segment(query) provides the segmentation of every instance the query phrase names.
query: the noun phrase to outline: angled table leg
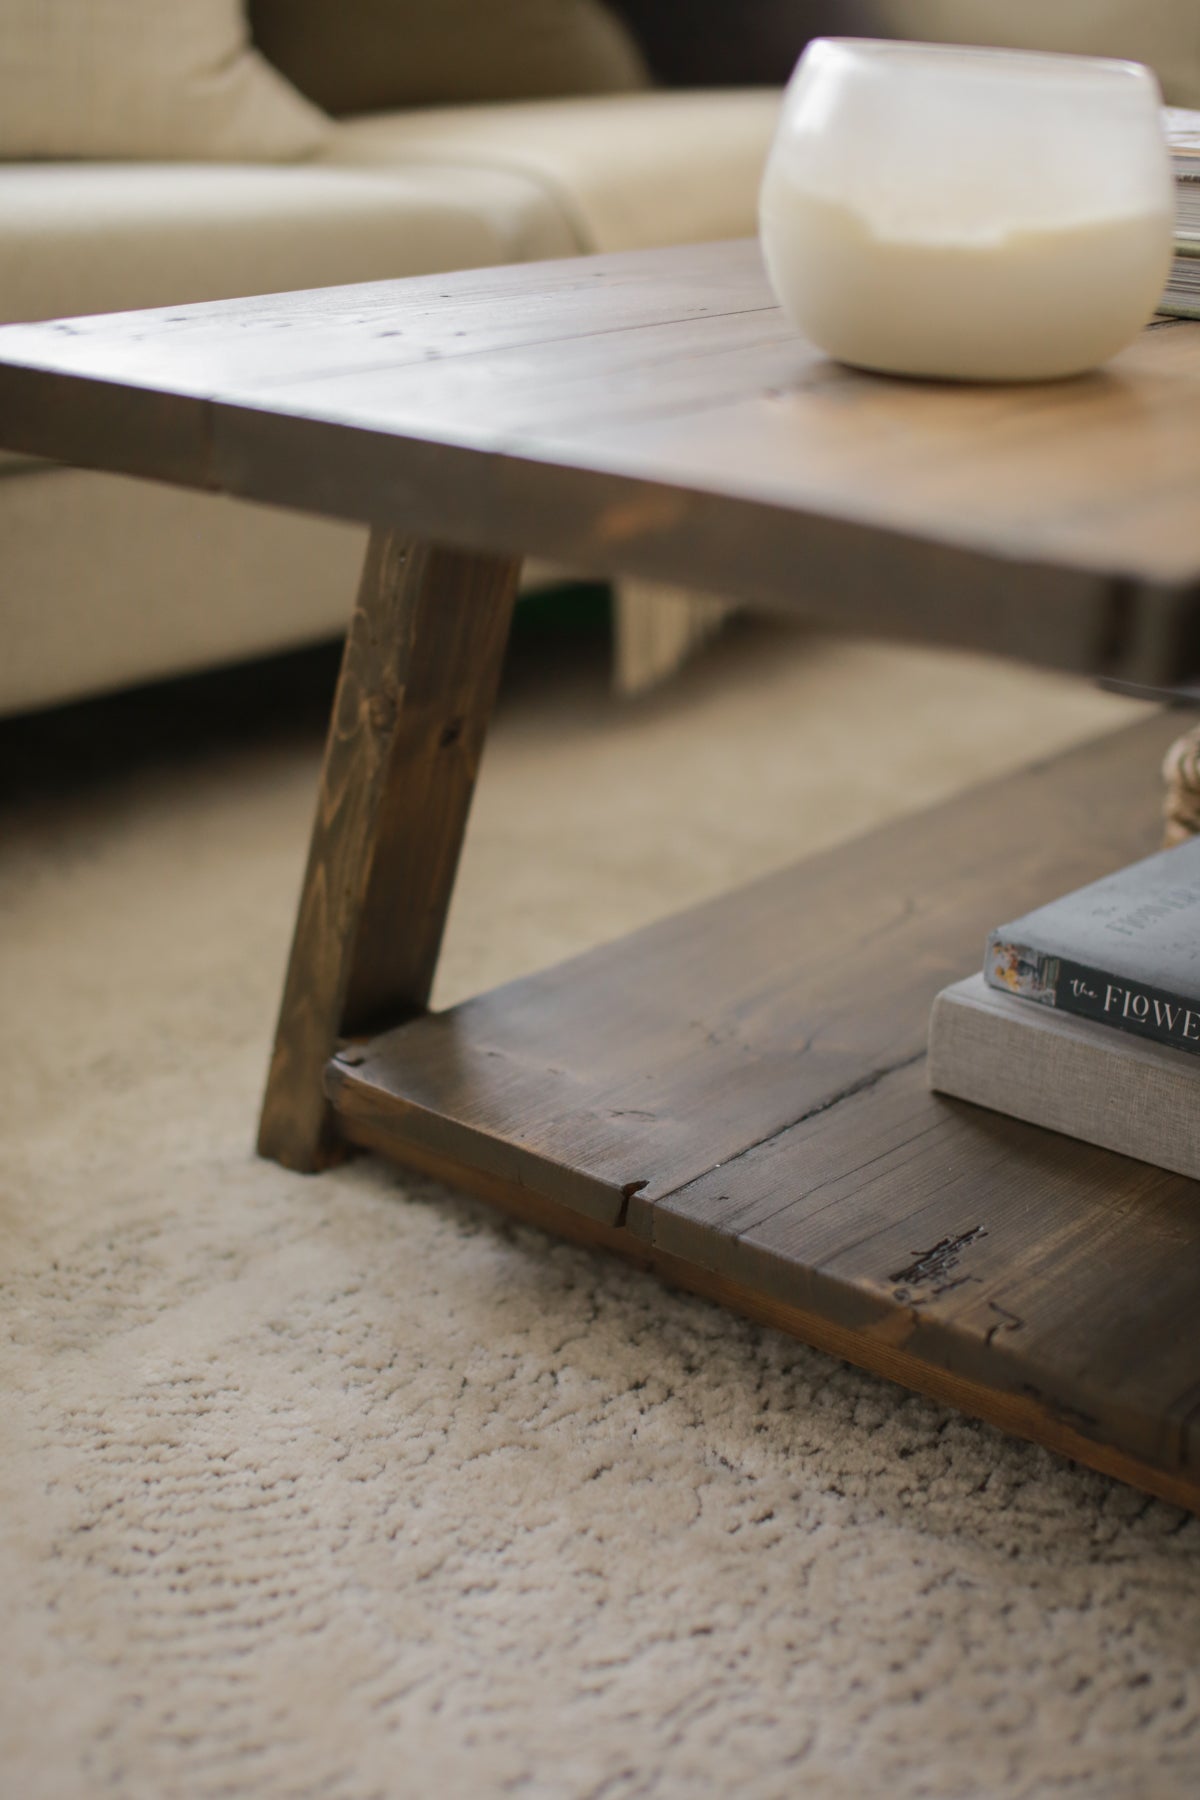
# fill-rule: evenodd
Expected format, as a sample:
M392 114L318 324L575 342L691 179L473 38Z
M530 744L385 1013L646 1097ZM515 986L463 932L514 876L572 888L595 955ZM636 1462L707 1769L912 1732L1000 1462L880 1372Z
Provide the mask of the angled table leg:
M515 561L406 541L379 529L372 536L347 641L328 735L313 832L260 1124L259 1152L297 1170L314 1171L339 1155L339 1140L322 1089L323 1070L340 1037L399 1022L424 1010L430 991L486 730L499 680L520 567Z

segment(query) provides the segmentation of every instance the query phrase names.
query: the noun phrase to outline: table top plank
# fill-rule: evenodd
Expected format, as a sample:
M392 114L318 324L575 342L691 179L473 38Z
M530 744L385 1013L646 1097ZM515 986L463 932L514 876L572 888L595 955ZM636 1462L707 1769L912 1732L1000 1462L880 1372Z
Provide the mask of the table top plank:
M634 573L694 585L853 626L992 649L1060 666L1160 683L1194 674L1200 655L1200 324L1161 320L1098 373L1068 382L1003 387L902 381L841 367L805 343L774 307L754 242L696 246L0 330L0 443L8 448L440 536L482 550L555 556L602 574Z
M673 325L701 317L777 310L765 283L756 246L748 241L690 246L684 253L605 255L381 281L9 326L0 329L0 362L32 369L149 387L193 398L241 399L289 382L390 370L433 359L462 359L512 348L533 347L659 324Z
M757 310L656 325L630 325L609 337L559 341L278 384L271 390L271 408L288 415L521 457L785 507L797 500L834 518L1007 555L1044 557L1085 569L1188 582L1200 568L1200 515L1190 502L1200 476L1200 332L1181 320L1154 327L1103 371L1080 381L1010 389L899 382L843 368L800 340L778 311ZM1188 378L1176 368L1178 344L1191 345L1191 409L1178 403ZM1152 503L1162 516L1158 530L1146 532L1142 510Z
M533 555L598 576L634 575L740 599L757 607L883 635L952 644L1064 669L1160 684L1200 667L1200 645L1191 644L1197 620L1191 593L1139 583L1132 608L1126 579L1016 553L1005 555L831 514L638 476L575 467L548 448L543 462L499 449L484 451L282 416L272 410L215 411L210 441L227 490L255 500L374 523L386 519L401 529L483 551Z

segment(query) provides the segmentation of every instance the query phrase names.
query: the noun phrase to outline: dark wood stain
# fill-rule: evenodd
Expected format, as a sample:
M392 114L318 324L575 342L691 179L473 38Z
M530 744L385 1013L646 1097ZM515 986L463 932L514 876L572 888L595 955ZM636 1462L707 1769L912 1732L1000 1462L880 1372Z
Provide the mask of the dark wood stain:
M520 565L426 545L411 545L392 533L373 533L347 643L331 720L315 821L260 1127L259 1149L295 1169L312 1170L337 1154L338 1141L322 1091L323 1070L340 1037L422 1011L428 999L484 740L507 640Z
M704 245L0 330L0 438L9 448L368 522L493 554L546 556L598 574L641 574L871 631L957 644L1145 683L1186 679L1200 663L1200 437L1200 325L1180 322L1150 330L1099 373L1076 381L1016 387L901 382L839 367L795 335L773 305L754 243Z

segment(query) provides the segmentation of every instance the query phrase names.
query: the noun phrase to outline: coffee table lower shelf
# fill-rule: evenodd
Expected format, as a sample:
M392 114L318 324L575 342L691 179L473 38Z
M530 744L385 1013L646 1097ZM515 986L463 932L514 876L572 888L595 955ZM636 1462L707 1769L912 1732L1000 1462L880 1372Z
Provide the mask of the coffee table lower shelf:
M830 1352L1194 1510L1200 1503L1200 1184L928 1092L923 1051L929 1004L938 987L974 967L989 925L1156 847L1158 760L1179 722L1159 717L829 853L552 969L348 1047L328 1065L327 1088L345 1138L440 1177L562 1235L603 1247Z

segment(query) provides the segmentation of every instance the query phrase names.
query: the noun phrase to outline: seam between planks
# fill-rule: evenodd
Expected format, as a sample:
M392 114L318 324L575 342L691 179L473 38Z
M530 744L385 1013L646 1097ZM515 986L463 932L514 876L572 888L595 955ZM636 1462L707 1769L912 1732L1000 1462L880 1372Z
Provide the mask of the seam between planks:
M652 1209L665 1204L711 1176L718 1170L732 1166L745 1156L844 1102L872 1089L886 1078L923 1060L928 1053L923 1045L919 1050L886 1066L872 1070L837 1092L816 1103L795 1118L787 1121L738 1148L736 1152L674 1187L645 1202ZM627 1197L625 1212L636 1191L649 1185L648 1180L624 1186Z
M349 367L342 366L264 378L246 388L245 392L266 393L278 385L301 386L313 382L386 372L393 369L429 366L439 362L464 362L480 356L498 357L509 353L544 348L550 345L582 342L639 331L650 331L688 324L696 325L764 313L779 314L781 310L776 303L715 312L686 313L668 318L631 320L620 325L559 333L550 336L520 340L509 343L421 353L408 358L366 362Z

